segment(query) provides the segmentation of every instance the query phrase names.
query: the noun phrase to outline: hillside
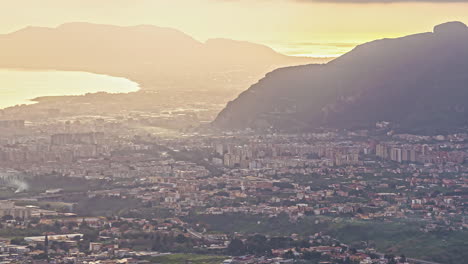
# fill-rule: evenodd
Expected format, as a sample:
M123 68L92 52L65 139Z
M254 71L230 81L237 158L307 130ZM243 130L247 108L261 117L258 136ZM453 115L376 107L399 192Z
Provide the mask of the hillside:
M174 29L145 25L126 27L85 23L67 23L56 28L28 27L9 34L0 35L0 68L49 69L83 71L129 78L141 84L144 89L170 89L199 90L242 89L257 78L269 71L281 66L304 64L316 61L309 58L289 57L278 53L268 47L252 43L219 39L209 40L205 43L199 42L186 34Z
M468 120L468 27L460 22L451 22L434 27L434 32L418 34L395 39L383 39L360 45L350 52L324 65L311 65L292 67L275 70L227 105L214 122L215 126L226 129L240 129L249 128L260 129L271 128L290 131L305 131L323 126L339 128L363 128L372 126L379 121L389 121L402 130L412 130L416 128L422 130L433 131L466 125Z

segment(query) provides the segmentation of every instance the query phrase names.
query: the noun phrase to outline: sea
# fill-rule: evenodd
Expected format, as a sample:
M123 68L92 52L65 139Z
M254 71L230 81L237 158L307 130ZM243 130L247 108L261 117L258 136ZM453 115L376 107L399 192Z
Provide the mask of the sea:
M140 88L138 83L132 81L124 78L92 73L75 71L37 71L10 69L0 69L0 109L19 105L36 103L31 100L39 97L50 96L83 95L89 93L103 92L112 93L126 93L138 91Z

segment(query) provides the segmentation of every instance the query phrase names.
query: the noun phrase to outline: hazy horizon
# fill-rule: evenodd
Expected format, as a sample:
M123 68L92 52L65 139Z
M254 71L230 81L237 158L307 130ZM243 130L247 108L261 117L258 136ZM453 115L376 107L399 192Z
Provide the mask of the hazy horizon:
M0 199L0 264L372 264L462 264L468 260L468 0L12 0L3 2L0 11Z
M22 0L7 3L1 16L4 22L0 26L0 33L7 34L28 26L39 26L54 27L69 22L85 22L128 26L146 24L174 28L182 31L198 40L203 42L211 38L225 38L253 42L267 45L279 52L288 55L300 55L312 57L336 57L350 50L355 45L376 39L398 37L420 32L430 32L433 25L455 20L468 23L468 3L459 0L445 1L426 0L408 1L383 0L372 3L366 1L356 0L345 1L341 0L330 1L324 0L267 0L257 1L235 0L203 0L199 1L185 0L178 1L158 0L153 1L143 0L132 1L126 0L110 1L69 1L47 0L39 2Z

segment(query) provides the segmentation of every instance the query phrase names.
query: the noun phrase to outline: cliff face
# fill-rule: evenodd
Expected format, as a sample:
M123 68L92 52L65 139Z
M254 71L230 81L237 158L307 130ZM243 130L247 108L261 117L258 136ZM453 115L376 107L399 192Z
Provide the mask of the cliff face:
M213 123L217 127L229 129L255 128L253 129L272 128L281 130L302 131L323 126L345 128L368 127L379 121L390 121L405 129L421 128L434 129L466 125L468 117L468 28L460 22L451 22L434 27L434 32L418 34L396 39L383 39L360 45L350 52L324 65L309 65L279 69L269 74L263 79L226 106Z

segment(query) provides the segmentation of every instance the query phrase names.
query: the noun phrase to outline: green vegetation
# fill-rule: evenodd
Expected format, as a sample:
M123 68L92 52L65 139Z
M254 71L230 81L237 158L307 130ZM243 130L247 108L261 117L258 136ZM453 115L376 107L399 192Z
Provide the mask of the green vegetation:
M7 199L12 197L15 196L15 190L13 188L3 187L1 188L0 189L0 199Z
M222 262L224 260L228 258L229 257L221 256L206 255L188 254L173 254L169 255L154 257L149 260L151 263L170 264L190 263L195 264L218 264Z
M24 229L10 228L1 228L0 231L0 237L16 239L31 236L38 236L42 235L47 232L55 232L53 233L59 232L59 230L56 226L50 225L43 225L41 224L34 227L29 227Z
M131 208L131 210L125 210L121 212L120 216L122 217L137 218L145 219L164 218L170 218L174 216L173 210L167 208L161 207L141 207L139 208Z
M420 230L422 223L405 221L393 222L355 220L342 218L338 219L320 216L309 216L294 223L290 222L286 215L282 215L272 218L239 214L229 215L191 215L189 221L200 223L211 230L231 233L238 232L246 234L253 233L264 234L274 236L287 236L294 233L302 235L310 235L322 232L356 248L364 248L366 244L371 247L375 247L380 252L398 255L402 254L414 258L430 260L442 263L452 264L461 263L468 258L468 250L467 231L444 231L424 232Z
M59 202L45 201L28 201L18 200L20 201L15 201L15 205L20 206L25 206L29 205L36 206L43 209L50 210L55 210L61 212L70 212L74 204L70 203Z
M29 187L28 191L28 195L42 193L47 190L54 189L61 189L65 192L86 192L90 190L100 189L105 183L104 181L92 180L87 180L82 178L70 177L66 177L54 175L43 175L39 177L29 177L25 179Z
M95 216L109 216L120 215L124 214L130 210L138 208L143 205L136 199L109 198L94 197L96 198L88 198L78 201L78 202L75 208L75 212L80 215Z

